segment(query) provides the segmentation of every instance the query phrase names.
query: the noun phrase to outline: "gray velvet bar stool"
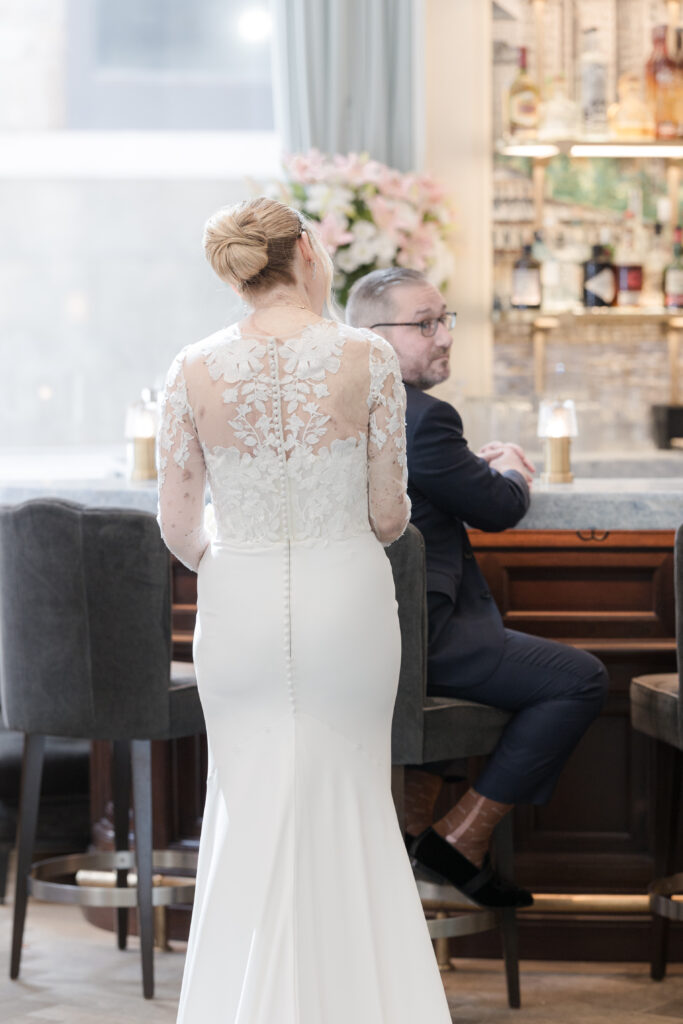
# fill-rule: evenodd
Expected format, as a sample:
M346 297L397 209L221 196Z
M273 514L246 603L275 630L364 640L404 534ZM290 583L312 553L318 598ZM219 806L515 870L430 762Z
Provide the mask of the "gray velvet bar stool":
M161 874L190 872L196 865L195 854L152 850L151 741L172 739L205 731L192 664L171 663L171 582L169 557L152 514L128 510L94 509L59 500L40 499L0 510L0 700L6 727L24 733L24 744L17 844L17 870L10 975L18 978L28 894L53 902L116 907L118 946L126 948L128 907L138 907L144 997L153 997L153 906L192 901L192 882L152 887L153 870ZM46 736L72 737L112 741L115 851L73 855L32 863ZM116 887L75 885L72 877L80 870L116 870ZM131 760L136 853L128 849ZM137 886L127 887L129 869L137 871Z
M402 654L399 684L392 726L392 785L400 823L404 832L404 778L406 766L435 766L441 763L461 762L461 772L464 777L466 759L491 753L510 717L508 712L466 700L427 696L427 617L425 551L422 534L410 524L404 535L386 549L393 570L402 640ZM429 921L428 926L433 939L453 937L498 928L501 932L509 1006L520 1008L520 994L516 913L513 907L495 911L476 909L472 904L472 912ZM496 829L492 853L500 875L512 881L514 861L512 818L509 814ZM431 884L417 880L422 899L444 904L467 901L451 887Z
M651 962L651 975L654 980L662 980L666 972L669 921L683 921L683 903L672 899L673 894L683 893L683 871L674 874L681 795L681 780L683 772L683 525L676 532L674 552L674 582L678 673L635 676L630 685L631 719L633 728L657 740L655 859L656 879L650 884L650 908L653 916Z

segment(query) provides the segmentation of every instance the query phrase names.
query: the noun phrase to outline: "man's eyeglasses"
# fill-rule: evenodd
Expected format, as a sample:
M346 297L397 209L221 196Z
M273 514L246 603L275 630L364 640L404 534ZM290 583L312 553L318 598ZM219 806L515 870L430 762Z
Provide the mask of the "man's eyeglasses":
M374 329L381 326L409 326L418 327L424 337L434 337L440 324L450 330L454 329L456 322L457 312L446 312L436 318L429 318L416 322L407 322L379 323L372 325L370 329Z

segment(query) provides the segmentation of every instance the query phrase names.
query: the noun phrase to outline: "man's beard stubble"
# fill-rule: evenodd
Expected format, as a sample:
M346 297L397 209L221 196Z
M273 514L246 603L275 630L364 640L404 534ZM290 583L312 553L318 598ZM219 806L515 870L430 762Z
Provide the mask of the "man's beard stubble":
M431 373L428 371L411 381L405 381L419 390L427 390L447 380L450 375L450 364L447 364L445 372L441 373L435 371ZM438 361L444 357L439 357L434 362Z

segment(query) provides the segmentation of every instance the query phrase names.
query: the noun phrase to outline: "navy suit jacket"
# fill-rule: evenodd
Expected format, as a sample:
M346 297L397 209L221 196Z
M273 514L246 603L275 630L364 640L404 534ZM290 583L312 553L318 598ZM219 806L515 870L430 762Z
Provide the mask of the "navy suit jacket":
M524 476L514 470L500 474L468 448L459 414L451 405L407 384L407 426L408 491L412 504L411 520L424 536L426 551L427 587L430 613L429 678L430 692L450 688L464 674L469 684L486 678L496 668L503 654L504 634L503 622L474 556L464 524L492 533L514 526L528 510L530 495Z

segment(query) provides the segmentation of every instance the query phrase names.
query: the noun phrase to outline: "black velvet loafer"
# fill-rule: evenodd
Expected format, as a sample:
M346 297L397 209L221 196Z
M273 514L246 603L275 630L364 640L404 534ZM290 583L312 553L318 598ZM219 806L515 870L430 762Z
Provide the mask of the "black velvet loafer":
M479 868L465 857L451 844L430 827L409 843L409 853L418 863L439 875L478 905L491 908L526 907L533 904L533 897L531 893L501 878L491 867L487 853L483 866Z

